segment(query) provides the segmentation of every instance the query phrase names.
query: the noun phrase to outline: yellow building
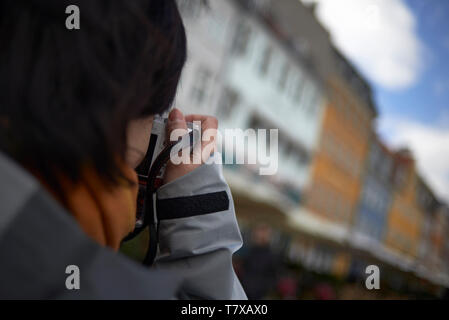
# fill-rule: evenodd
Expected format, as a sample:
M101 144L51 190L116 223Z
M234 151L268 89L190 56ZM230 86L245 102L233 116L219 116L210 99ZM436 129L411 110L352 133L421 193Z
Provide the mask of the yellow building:
M416 192L416 188L418 179L415 168L415 162L408 151L399 151L395 156L395 163L393 200L388 217L387 230L385 241L386 246L412 259L416 259L418 255L418 251L420 242L422 214L417 205Z
M310 184L306 191L305 206L308 210L332 222L348 226L351 224L358 200L361 187L361 179L363 168L368 151L368 146L371 134L372 122L376 115L376 111L371 98L371 91L369 86L355 70L339 53L335 52L336 66L336 73L328 79L329 100L325 110L321 131L319 147L314 158Z

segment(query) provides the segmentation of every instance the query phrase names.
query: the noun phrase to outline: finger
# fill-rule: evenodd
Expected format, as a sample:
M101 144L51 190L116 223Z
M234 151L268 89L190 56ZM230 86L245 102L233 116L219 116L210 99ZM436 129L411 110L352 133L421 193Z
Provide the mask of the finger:
M201 121L201 127L202 135L201 144L203 150L207 146L212 143L212 144L216 145L217 134L218 126L218 121L216 117L205 115L201 115L196 114L192 115L188 115L185 117L187 122Z
M205 120L209 117L208 115L190 114L188 115L186 115L185 118L187 122L200 121L202 121L201 122Z
M182 136L187 133L187 124L185 118L183 114L179 109L175 108L170 112L167 123L167 131L169 140L172 140L170 136L173 132L176 135L175 140L181 136Z
M202 127L203 131L209 129L218 129L218 122L217 118L213 117L209 117L203 121L201 125L202 125Z
M218 121L216 117L205 115L187 115L185 118L187 122L192 122L197 121L201 122L201 126L203 130L211 128L217 129L218 127Z

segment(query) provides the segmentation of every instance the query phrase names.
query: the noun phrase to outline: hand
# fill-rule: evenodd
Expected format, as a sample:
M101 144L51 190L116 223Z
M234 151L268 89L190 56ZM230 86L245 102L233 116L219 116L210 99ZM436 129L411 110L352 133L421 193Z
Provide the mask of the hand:
M218 127L218 122L215 117L203 115L189 115L185 117L181 111L175 108L170 112L167 125L167 136L168 138L174 129L183 129L187 134L187 122L201 122L201 147L195 148L192 158L201 159L201 163L193 163L193 159L189 164L182 163L177 165L169 161L165 172L163 185L164 184L168 183L194 170L207 160L210 154L204 154L204 152L212 153L210 151L216 150L216 134ZM208 137L202 135L207 131L212 134Z

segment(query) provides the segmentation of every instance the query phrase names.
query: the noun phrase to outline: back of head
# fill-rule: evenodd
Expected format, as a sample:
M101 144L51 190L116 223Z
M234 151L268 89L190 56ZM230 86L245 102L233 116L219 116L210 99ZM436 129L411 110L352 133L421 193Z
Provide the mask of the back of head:
M173 101L177 86L186 57L186 39L183 24L174 0L70 0L42 0L38 1L12 0L2 0L0 7L0 148L23 165L39 173L50 185L57 185L57 175L63 173L75 181L79 179L82 167L86 165L94 166L100 175L112 181L120 174L116 161L117 157L124 157L126 150L126 130L130 121L167 110ZM75 4L80 8L81 26L80 30L67 30L65 23L67 5Z

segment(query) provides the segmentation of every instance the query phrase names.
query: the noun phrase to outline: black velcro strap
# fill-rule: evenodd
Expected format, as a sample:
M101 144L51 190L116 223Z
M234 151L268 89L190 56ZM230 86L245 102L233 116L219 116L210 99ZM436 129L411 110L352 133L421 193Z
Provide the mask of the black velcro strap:
M226 191L220 191L222 192L209 193L200 195L163 199L158 199L157 202L156 209L158 213L158 220L165 220L183 218L213 213L228 210L229 208L229 198Z

